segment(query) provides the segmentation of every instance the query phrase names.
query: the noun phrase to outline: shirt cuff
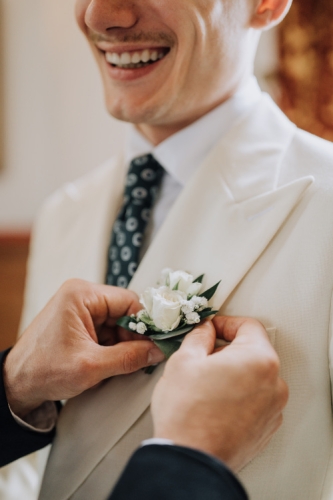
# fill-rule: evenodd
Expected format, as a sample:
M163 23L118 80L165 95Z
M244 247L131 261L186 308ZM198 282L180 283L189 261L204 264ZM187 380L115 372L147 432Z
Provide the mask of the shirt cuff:
M39 433L44 434L51 432L54 428L56 424L58 416L57 408L55 403L51 401L47 401L27 415L24 420L23 420L13 413L9 405L8 406L11 413L15 421L22 427L28 430Z
M172 440L161 438L151 438L141 442L141 447L147 446L150 445L167 445L172 446L175 444Z

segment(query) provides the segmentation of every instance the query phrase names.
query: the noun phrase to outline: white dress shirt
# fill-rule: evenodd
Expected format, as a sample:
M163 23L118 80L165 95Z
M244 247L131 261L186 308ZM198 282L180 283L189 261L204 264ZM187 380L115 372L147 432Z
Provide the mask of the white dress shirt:
M133 127L129 135L126 147L126 161L129 165L132 160L139 156L151 153L154 157L165 169L165 173L160 192L152 213L152 217L145 235L141 255L142 257L157 233L171 207L186 184L217 143L260 99L261 91L256 79L253 75L232 97L192 124L171 136L155 147Z
M232 97L192 124L173 135L155 147L149 142L133 127L130 133L126 147L125 156L128 165L136 157L151 153L163 167L165 171L160 192L155 204L149 224L144 238L141 256L142 257L159 230L168 212L185 185L220 139L258 102L261 96L261 91L255 77L251 77ZM48 407L37 409L31 417L27 419L27 424L13 415L19 424L43 433L52 429L55 424L55 405L48 405ZM148 440L145 444L157 442ZM40 417L44 413L44 423ZM53 419L54 425L50 424Z

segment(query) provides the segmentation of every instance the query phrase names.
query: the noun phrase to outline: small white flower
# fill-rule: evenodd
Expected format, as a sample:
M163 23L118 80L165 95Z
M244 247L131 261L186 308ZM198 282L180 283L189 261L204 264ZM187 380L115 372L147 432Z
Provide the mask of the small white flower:
M186 315L187 324L196 324L200 322L200 318L199 314L195 312L192 312Z
M200 311L204 309L208 306L208 301L205 297L201 297L195 296L193 297L192 297L191 301L194 305L194 309Z
M192 301L183 301L181 310L185 315L190 313L194 311L195 305Z
M129 328L133 331L137 331L137 327L138 325L136 323L132 322L129 323Z
M143 334L147 331L147 327L143 322L139 322L136 326L136 330L138 334Z

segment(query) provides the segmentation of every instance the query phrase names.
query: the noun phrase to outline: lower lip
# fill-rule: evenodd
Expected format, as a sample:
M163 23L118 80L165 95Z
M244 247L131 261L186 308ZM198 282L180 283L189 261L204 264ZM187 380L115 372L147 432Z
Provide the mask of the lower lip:
M146 76L152 72L159 67L164 60L166 56L165 57L155 62L144 67L139 68L135 69L126 69L113 66L106 61L107 70L112 79L120 81L132 81Z

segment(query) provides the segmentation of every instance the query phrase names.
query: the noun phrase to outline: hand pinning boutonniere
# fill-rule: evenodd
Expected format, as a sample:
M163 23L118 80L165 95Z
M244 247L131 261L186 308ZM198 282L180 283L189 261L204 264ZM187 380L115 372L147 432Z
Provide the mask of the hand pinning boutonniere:
M150 287L145 290L140 299L143 309L135 315L122 317L118 320L117 324L129 331L148 336L163 352L167 359L178 350L184 337L202 320L219 312L209 307L209 301L215 293L220 282L201 293L204 274L195 279L192 275L182 271L174 271L170 269L164 269L156 288ZM154 367L150 367L145 372L152 373Z

